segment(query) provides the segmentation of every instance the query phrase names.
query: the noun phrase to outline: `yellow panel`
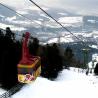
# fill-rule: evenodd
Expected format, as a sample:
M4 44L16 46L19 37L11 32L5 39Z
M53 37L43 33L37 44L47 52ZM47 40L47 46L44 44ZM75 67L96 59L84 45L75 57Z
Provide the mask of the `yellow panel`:
M18 74L18 81L22 83L31 83L33 81L40 75L41 71L41 66L39 66L39 68L34 72L35 73L31 75L29 74L24 74L26 75L20 74ZM27 75L30 76L28 79Z
M18 81L22 83L31 83L33 81L30 81L30 79L33 75L32 76L31 74L29 79L27 79L26 75L18 74ZM34 77L33 82L35 79Z
M21 68L31 68L35 66L38 62L40 62L40 59L37 59L33 64L29 65L18 64L18 67ZM39 64L40 64L41 63L39 63Z
M40 75L41 71L41 65L36 71L34 74L35 79L36 78Z

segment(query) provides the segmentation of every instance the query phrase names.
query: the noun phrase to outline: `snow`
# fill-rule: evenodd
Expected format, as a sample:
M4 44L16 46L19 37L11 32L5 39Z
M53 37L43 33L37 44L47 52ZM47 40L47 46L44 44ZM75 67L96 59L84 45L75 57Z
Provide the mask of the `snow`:
M78 72L78 68L70 68L70 70L65 69L59 73L59 75L57 79L54 80L56 81L51 81L45 78L39 77L36 79L36 81L30 84L25 85L22 89L11 97L12 98L98 98L97 94L98 88L98 78L96 78L96 77L92 75L86 76L85 73L80 73ZM4 90L0 89L0 95L5 92Z
M6 92L6 91L1 88L0 89L0 95L1 95Z
M92 55L92 60L96 60L94 61L98 62L98 53L96 53Z
M66 43L73 42L75 41L71 38L65 37L67 38L61 37L60 40L61 44L62 42ZM57 42L55 43L59 43L59 39L57 38L51 38L47 43L49 44Z
M28 5L30 6L23 9L24 10L25 9L30 10L39 11L40 13L41 10L35 6L32 6ZM50 8L44 7L41 8L45 10L45 11L49 9Z
M30 14L26 11L20 10L15 11L23 15Z
M18 27L13 25L9 25L2 23L0 23L0 28L5 29L6 27L10 27L12 29L10 30L16 31L17 30L18 31L22 31L27 29L23 27Z
M88 22L95 23L97 21L93 20L88 20Z
M72 67L70 70L68 70L64 69L61 73L60 72L58 77L55 81L51 81L47 79L40 77L37 78L36 81L23 87L20 91L13 95L11 98L98 98L98 93L97 95L98 87L98 78L97 78L94 76L93 75L87 76L83 73L78 73L75 67L76 73Z
M58 38L54 38L50 40L49 39L48 44L56 42L58 42Z
M16 16L12 16L14 17L7 17L6 20L11 21L16 20Z
M0 14L0 17L2 18L6 17Z
M77 23L80 22L78 23L82 22L82 17L60 17L59 20L59 22L64 23Z
M50 38L47 43L51 44L52 43L59 43L60 40L60 44L61 43L65 42L63 43L75 42L75 41L72 36L67 33L66 35L64 32L61 34L63 36L60 36L56 38L57 37L53 38Z
M63 12L57 14L62 15L66 15L67 16L69 14L65 13L61 13Z
M89 47L91 47L95 49L98 49L98 46L96 45L92 45L90 46L89 44Z

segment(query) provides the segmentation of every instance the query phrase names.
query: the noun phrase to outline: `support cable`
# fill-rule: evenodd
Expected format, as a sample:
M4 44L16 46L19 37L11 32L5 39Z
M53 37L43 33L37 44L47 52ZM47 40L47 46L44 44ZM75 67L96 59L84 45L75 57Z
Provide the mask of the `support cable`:
M59 22L53 17L43 9L36 3L32 0L29 0L30 2L36 6L49 17L52 19L63 28L67 31L73 36L77 39L81 41L83 45L86 45L80 38L76 36L68 29Z
M0 4L1 5L6 8L12 11L13 13L14 11L17 15L22 17L30 21L33 25L34 22L35 21L31 21L33 20L19 13L13 9L12 9L9 7L1 3ZM38 25L43 26L41 24ZM36 23L38 24L37 21ZM33 23L32 23L32 22L33 22Z

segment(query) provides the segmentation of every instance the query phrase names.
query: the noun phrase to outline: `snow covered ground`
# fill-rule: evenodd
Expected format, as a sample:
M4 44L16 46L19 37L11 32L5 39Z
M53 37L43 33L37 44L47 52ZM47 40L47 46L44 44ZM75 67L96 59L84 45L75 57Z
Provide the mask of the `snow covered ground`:
M65 68L59 75L57 79L55 81L51 81L47 79L40 77L37 78L36 81L23 87L21 90L11 97L12 98L98 98L98 78L95 78L97 77L91 75L87 76L83 73L79 73L72 70L74 69L69 70L65 70ZM2 91L1 89L0 92Z
M54 80L56 81L51 81L47 79L40 77L37 78L36 81L30 84L26 85L18 92L11 97L12 98L98 98L98 78L94 77L96 76L91 75L87 76L83 73L79 73L78 74L77 69L70 68L72 69L70 70L68 70L64 69L59 75L57 79ZM1 89L0 91L0 95L5 92L5 91Z

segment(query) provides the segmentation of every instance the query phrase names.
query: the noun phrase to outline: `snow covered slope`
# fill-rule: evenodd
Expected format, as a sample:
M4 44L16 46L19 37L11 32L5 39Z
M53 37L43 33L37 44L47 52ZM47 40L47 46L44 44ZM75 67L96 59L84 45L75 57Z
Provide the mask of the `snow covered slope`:
M37 78L37 80L33 83L29 84L24 87L23 87L21 91L12 96L12 98L98 98L98 79L97 79L93 76L86 76L85 74L81 73L74 72L69 70L63 70L59 75L59 76L55 81L51 81L41 77Z

